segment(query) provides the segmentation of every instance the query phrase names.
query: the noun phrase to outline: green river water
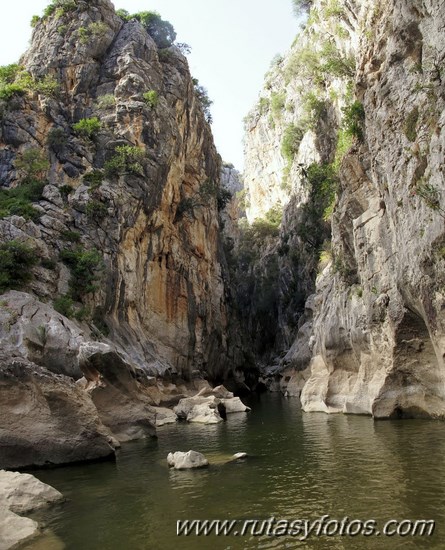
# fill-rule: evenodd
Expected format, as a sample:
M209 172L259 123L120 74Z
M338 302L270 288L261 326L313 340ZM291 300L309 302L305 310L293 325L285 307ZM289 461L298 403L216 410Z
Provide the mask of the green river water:
M68 500L44 516L46 530L41 538L24 546L27 550L163 550L320 549L373 549L424 548L445 549L445 424L434 421L420 420L374 421L368 417L301 413L297 400L285 399L278 395L265 394L251 400L252 413L231 415L222 425L206 426L180 423L159 428L159 439L125 444L119 452L116 463L103 463L32 472L40 479L61 491ZM325 514L334 519L376 519L379 528L389 519L435 519L436 527L433 537L335 536L310 537L304 541L299 540L301 536L176 536L177 519L304 519L315 520ZM190 449L203 452L213 464L208 469L196 471L170 471L166 464L167 452ZM224 457L239 451L248 452L249 458L241 462L224 464Z

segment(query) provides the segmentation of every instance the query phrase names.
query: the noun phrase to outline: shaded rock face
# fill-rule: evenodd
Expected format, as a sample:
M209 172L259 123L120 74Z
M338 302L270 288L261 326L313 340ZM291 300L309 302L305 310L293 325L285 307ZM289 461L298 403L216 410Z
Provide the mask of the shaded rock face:
M83 346L80 351L80 365L87 381L86 389L89 393L103 423L109 428L120 442L143 438L155 435L155 413L150 395L146 390L150 387L143 371L126 363L124 358L118 352L103 344L90 343Z
M55 268L36 267L30 289L43 298L54 298L70 290L70 272L59 258L60 250L98 250L104 265L96 273L97 285L78 296L101 329L105 325L113 341L127 350L134 362L151 372L189 378L200 375L221 379L242 359L238 351L239 343L228 346L228 316L221 263L222 256L216 196L210 196L205 202L198 200L201 186L207 182L219 183L220 159L216 152L210 130L195 94L186 59L175 46L159 50L143 25L135 20L125 22L115 15L113 5L107 0L77 3L77 9L58 18L51 16L36 25L29 50L20 62L37 79L50 76L59 82L60 92L53 97L35 93L14 98L5 108L0 131L0 152L8 165L2 185L16 186L22 176L15 163L26 150L35 149L51 163L45 174L48 183L37 207L41 213L40 221L27 221L17 215L0 221L0 235L3 240L15 239L30 242L42 258L56 262ZM132 147L137 158L101 176L93 186L86 176L104 168L106 162L116 160L117 147ZM100 118L101 128L90 140L73 130L74 123L94 117ZM152 105L142 95L154 91L156 100ZM76 231L78 243L67 242L66 236ZM54 144L55 130L63 136Z
M317 0L312 2L314 16L284 56L277 57L271 64L257 103L245 118L245 169L243 175L246 198L246 216L253 229L254 238L247 239L249 255L241 248L241 263L248 264L249 284L243 293L249 296L247 306L243 305L248 314L247 323L255 335L254 348L264 366L307 368L311 355L307 350L304 362L289 353L301 328L307 333L307 325L311 318L304 303L314 293L321 252L329 247L331 231L328 209L332 204L336 183L335 168L340 130L342 126L342 109L351 102L350 91L353 86L355 47L358 41L358 24L352 9L354 2L343 2L333 11L329 2ZM323 181L328 173L332 182L326 186Z
M2 372L3 382L0 403L2 415L1 439L4 443L0 456L0 466L5 467L18 467L75 462L112 456L118 441L126 441L155 435L155 412L152 406L166 388L154 386L152 377L132 362L126 353L111 343L91 341L92 335L88 329L80 329L77 325L27 293L11 291L2 295L0 311L0 346L5 361ZM41 404L37 407L31 406L34 398Z
M0 400L2 413L0 417L0 465L4 468L23 468L29 466L42 466L110 458L114 456L115 442L110 431L103 425L93 404L87 394L77 387L73 380L62 375L57 375L24 359L13 359L3 356L1 360L0 379Z

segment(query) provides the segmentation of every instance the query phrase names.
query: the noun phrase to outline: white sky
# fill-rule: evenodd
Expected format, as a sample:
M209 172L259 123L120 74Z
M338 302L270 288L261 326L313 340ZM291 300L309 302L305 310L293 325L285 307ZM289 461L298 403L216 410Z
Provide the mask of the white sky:
M298 30L298 22L292 14L291 0L114 0L116 9L123 8L131 13L146 10L155 10L172 23L178 34L177 41L188 43L193 48L189 60L192 74L208 89L210 98L215 102L212 107L214 136L219 151L225 161L233 162L238 169L242 169L243 163L243 118L256 101L271 60L276 53L282 53L289 48ZM16 0L3 6L0 22L0 66L16 62L28 46L31 33L29 22L33 14L40 15L50 0Z

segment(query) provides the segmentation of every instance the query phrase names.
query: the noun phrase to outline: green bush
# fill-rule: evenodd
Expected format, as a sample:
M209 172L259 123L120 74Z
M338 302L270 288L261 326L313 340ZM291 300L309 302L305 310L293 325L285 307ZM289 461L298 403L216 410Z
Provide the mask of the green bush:
M42 193L45 183L38 181L30 181L12 189L0 189L0 219L13 215L21 216L28 220L38 221L40 214L36 209L33 208L32 203L36 202L42 198Z
M67 143L67 134L63 128L53 128L48 132L47 139L47 145L56 152L62 151Z
M204 113L206 119L208 123L212 123L212 117L211 113L210 108L213 103L213 101L209 99L208 93L205 87L199 84L198 79L194 78L192 80L194 86L195 94L202 109Z
M419 196L425 203L428 207L437 212L443 217L445 217L445 210L441 207L439 190L432 184L423 180L418 182L413 194Z
M167 48L171 46L176 39L176 33L171 23L162 19L159 13L152 11L144 11L132 15L129 17L139 20L144 26L149 34L155 42L158 48Z
M340 17L345 14L344 9L339 1L340 0L330 0L326 5L323 11L323 15L327 18L334 17Z
M91 41L96 40L106 35L109 29L108 25L103 22L95 22L90 24L86 27L79 27L77 32L79 37L79 41L83 44L87 44Z
M292 0L292 2L294 14L298 17L308 12L312 6L313 2L313 0Z
M74 314L74 310L73 299L68 295L63 295L54 300L53 305L54 309L58 312L64 316L68 318L72 318Z
M22 173L25 180L32 179L36 179L44 177L50 166L49 162L42 150L35 148L30 148L19 154L15 161L15 167Z
M134 14L130 14L127 10L121 9L116 11L116 14L125 21L129 21L132 19L136 19L142 23L159 48L169 48L175 41L177 36L173 26L172 26L170 22L163 20L158 12L152 11L144 11Z
M280 119L285 106L286 98L286 92L280 93L272 92L271 96L270 105L271 110L273 115L276 119Z
M58 17L62 16L76 10L78 6L76 0L53 0L45 9L43 13L42 19L46 19L54 14Z
M125 21L129 21L131 18L130 14L127 10L123 9L120 9L116 10L116 15L118 16Z
M94 170L84 175L83 180L85 184L90 186L90 190L93 190L99 188L102 183L104 178L104 174L102 170Z
M6 84L4 85L0 85L0 100L7 101L18 95L23 95L27 92L23 87L18 84Z
M92 140L97 135L101 128L101 123L98 117L93 117L91 118L82 119L73 125L73 129L76 134L83 138Z
M143 94L143 98L145 102L151 109L155 109L158 104L159 98L158 93L154 90L149 90Z
M301 142L304 136L305 130L300 126L293 124L291 124L285 128L281 146L281 151L283 156L288 162L292 162L295 155L298 151Z
M34 79L22 66L16 64L0 67L0 100L8 101L16 95L23 95L29 92L35 92L44 95L53 96L58 92L59 88L58 82L52 77L48 75L39 80Z
M6 292L7 290L20 288L32 279L32 275L31 268L38 263L38 257L34 249L28 245L17 240L13 240L8 242L0 244L0 292Z
M356 100L351 105L347 106L342 109L343 113L343 127L348 135L357 137L361 141L363 140L363 136L365 115L364 107L362 103Z
M105 175L108 177L114 177L126 174L127 173L140 176L144 175L144 169L142 163L146 155L144 148L126 145L116 147L114 156L104 164Z
M74 250L65 249L60 252L60 259L70 268L71 276L69 284L70 288L70 297L75 300L80 300L82 296L96 290L97 271L101 267L102 259L98 251L94 249L88 251L79 247Z
M419 114L419 109L416 105L411 111L407 117L405 121L404 127L404 131L405 135L410 142L415 142L417 135L417 125L419 118L420 112Z
M33 15L30 23L32 28L35 28L40 21L42 19L37 15Z
M79 232L70 230L65 230L61 232L61 238L64 240L74 243L79 243L81 239L81 236Z
M100 221L104 219L107 215L108 211L107 206L103 203L97 200L90 200L86 206L86 214L88 219L92 221Z
M47 75L40 80L36 80L32 79L29 84L28 87L29 90L49 97L55 97L57 94L60 88L58 81L54 77Z
M74 188L71 186L67 184L65 184L59 187L59 191L63 199L66 200L70 194L70 193L74 191Z
M114 95L112 94L104 94L106 95L99 96L96 103L98 108L102 109L106 109L114 107L116 103L116 99Z
M310 92L303 96L302 100L303 116L302 125L306 128L310 129L315 130L318 124L321 119L325 114L327 110L326 101L319 98L314 92Z

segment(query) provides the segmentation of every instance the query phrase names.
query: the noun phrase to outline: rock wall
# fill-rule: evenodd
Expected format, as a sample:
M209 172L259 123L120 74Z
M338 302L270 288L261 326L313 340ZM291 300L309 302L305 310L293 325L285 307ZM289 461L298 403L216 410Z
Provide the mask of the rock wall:
M258 253L251 271L262 272L269 271L269 285L276 289L273 302L268 309L274 313L265 328L272 336L261 340L267 340L268 352L263 352L263 361L277 368L290 363L303 364L293 344L301 327L308 321L309 308L305 308L306 299L315 291L315 281L321 253L330 249L331 226L330 221L332 205L338 178L338 166L348 138L341 132L343 109L351 103L355 64L354 55L358 29L353 2L346 2L341 8L330 1L320 0L314 2L309 21L287 53L274 59L267 75L257 103L245 119L245 169L243 177L245 183L247 220L253 228L260 227L268 231L260 231L256 246ZM260 302L263 288L252 297L253 302ZM330 180L325 187L324 180Z
M372 414L376 417L401 416L424 416L443 417L445 412L444 375L443 262L442 251L444 232L443 202L444 94L440 67L445 56L443 27L444 7L436 3L420 2L388 2L372 9L372 2L363 5L358 15L363 32L358 49L357 96L363 103L365 113L364 138L352 148L343 163L341 171L341 192L333 219L333 247L346 266L343 273L332 274L332 268L325 271L318 283L318 303L314 326L315 345L310 378L301 395L304 410L322 410Z
M307 196L300 182L315 180L303 174L314 161L319 166L330 164L334 169L336 200L325 218L330 219L332 239L329 247L317 247L316 254L322 253L318 268L310 261L306 279L300 270L298 280L314 280L318 270L315 295L308 300L305 314L299 318L298 333L287 354L271 372L274 388L300 396L304 410L369 414L379 417L408 416L444 417L443 255L444 225L442 160L444 143L443 44L443 6L429 1L400 2L348 1L333 2L322 0L313 2L305 30L266 81L259 103L247 119L246 182L250 197L250 219L264 215L275 203L285 207L280 233L281 240L287 224L296 219ZM299 125L320 106L313 128L298 137L285 177L291 184L288 194L279 186L285 160L283 123ZM347 64L344 71L336 54L326 46L326 40L333 42ZM301 238L286 241L301 255ZM289 92L294 87L300 91L292 108ZM307 89L315 91L316 98L308 103ZM304 48L311 39L313 55ZM310 284L305 285L306 296L311 292Z
M229 310L226 266L220 230L221 191L220 186L221 160L215 148L201 93L191 76L186 59L163 23L155 33L151 22L116 14L110 0L61 2L54 0L35 24L30 48L17 65L2 69L0 76L0 239L2 268L8 280L0 279L0 290L15 289L0 297L1 394L0 466L9 468L112 457L119 442L155 434L156 405L172 405L201 388L204 379L215 382L234 380L245 388L243 372L244 357L236 318Z
M194 88L186 60L177 47L158 48L142 23L134 19L127 22L118 17L109 1L79 2L75 11L60 15L54 14L37 23L30 48L20 62L36 80L51 76L59 83L59 92L49 97L37 92L15 97L5 105L1 127L0 156L8 163L2 185L12 187L19 183L22 174L17 169L17 160L30 147L49 160L49 169L44 171L48 182L38 207L42 215L38 221L26 221L21 217L10 217L0 221L2 239L30 240L48 263L56 262L56 269L37 268L31 290L43 299L51 299L67 292L69 273L59 256L60 250L98 249L105 265L97 288L81 297L83 303L109 332L111 339L128 350L133 360L153 374L169 372L187 378L197 374L223 378L234 359L226 340L228 318L220 260L222 255L216 197L210 196L205 203L196 200L204 183L219 181L220 160ZM116 147L137 147L133 166L103 174L100 183L92 184L87 175L95 174L116 156ZM100 118L101 129L89 140L72 129L76 122L94 117ZM143 99L146 92L155 93L154 103ZM76 231L78 243L63 242Z

